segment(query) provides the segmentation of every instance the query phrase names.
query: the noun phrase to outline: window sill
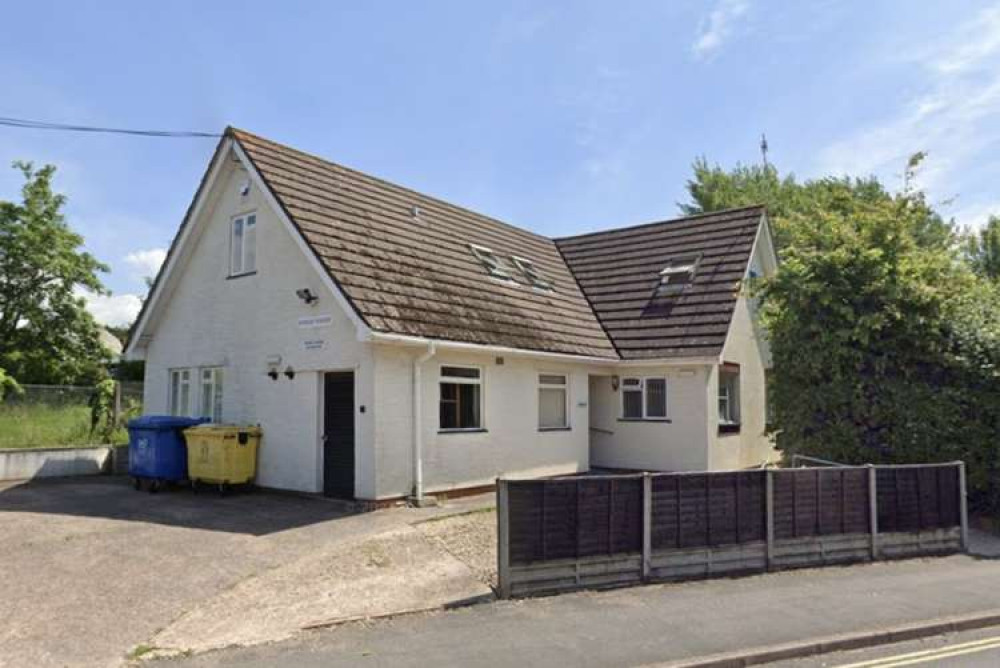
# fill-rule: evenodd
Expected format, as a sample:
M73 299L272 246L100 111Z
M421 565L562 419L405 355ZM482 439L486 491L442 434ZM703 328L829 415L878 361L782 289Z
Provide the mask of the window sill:
M539 427L538 430L540 432L563 432L572 431L572 426L567 426L565 427Z
M672 423L672 419L666 418L619 418L617 422L640 422L663 423Z
M226 280L232 280L246 277L253 276L257 274L256 270L237 274L232 274L226 277Z
M459 434L482 433L486 433L489 431L484 428L469 428L467 429L460 428L456 429L439 429L438 434Z
M734 424L719 424L718 429L718 434L736 434L740 433L741 426L738 422Z

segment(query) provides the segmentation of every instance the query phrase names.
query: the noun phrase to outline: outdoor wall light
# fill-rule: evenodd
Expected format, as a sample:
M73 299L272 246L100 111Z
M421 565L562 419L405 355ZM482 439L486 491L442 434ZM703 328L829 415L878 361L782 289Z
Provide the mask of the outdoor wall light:
M620 383L620 379L618 375L611 375L611 384L613 391L618 391Z
M309 288L304 288L296 290L296 295L307 305L311 305L319 300L319 297L313 294Z
M288 366L284 371L284 375L290 380L294 379L295 375L295 373L294 369L290 366Z

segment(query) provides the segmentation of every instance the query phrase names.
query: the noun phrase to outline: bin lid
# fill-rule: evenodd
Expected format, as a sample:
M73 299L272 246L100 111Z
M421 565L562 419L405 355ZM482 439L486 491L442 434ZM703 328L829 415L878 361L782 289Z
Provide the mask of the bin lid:
M193 418L180 416L162 415L145 415L133 419L128 422L128 428L145 429L162 430L188 427L206 422L206 418Z
M260 426L250 425L244 425L220 424L204 423L191 427L191 431L205 432L228 433L236 434L245 433L255 436L259 436L262 432Z

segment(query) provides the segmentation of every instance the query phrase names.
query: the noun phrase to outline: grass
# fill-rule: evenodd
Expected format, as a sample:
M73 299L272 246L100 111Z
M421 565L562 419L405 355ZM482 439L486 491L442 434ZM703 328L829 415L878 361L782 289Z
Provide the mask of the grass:
M0 405L0 449L14 448L67 447L101 444L100 434L90 434L90 410L88 406L79 404L53 405L37 403L39 404L12 404ZM111 443L125 443L128 439L127 432L120 428L112 435Z

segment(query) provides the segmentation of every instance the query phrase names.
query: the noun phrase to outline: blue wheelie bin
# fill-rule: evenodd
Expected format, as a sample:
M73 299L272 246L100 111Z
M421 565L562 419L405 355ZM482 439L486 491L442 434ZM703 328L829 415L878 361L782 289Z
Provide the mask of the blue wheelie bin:
M187 453L182 431L186 428L206 422L204 418L194 418L159 415L147 415L130 420L128 424L129 438L129 473L132 477L135 489L140 490L144 480L148 482L149 492L157 492L164 483L181 481L187 479Z

